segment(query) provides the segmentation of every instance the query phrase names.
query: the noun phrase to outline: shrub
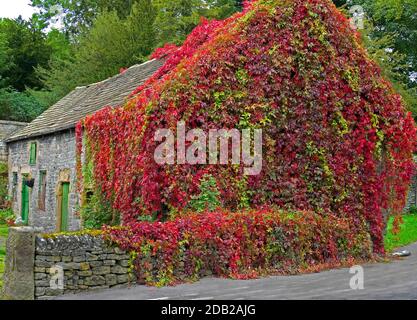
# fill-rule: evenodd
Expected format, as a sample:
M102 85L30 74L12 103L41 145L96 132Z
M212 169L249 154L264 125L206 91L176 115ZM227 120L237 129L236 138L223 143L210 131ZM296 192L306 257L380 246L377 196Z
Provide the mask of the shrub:
M115 242L123 249L133 252L135 257L134 264L140 280L152 285L168 285L183 281L195 280L202 276L212 274L217 276L243 279L255 277L267 273L296 273L302 270L315 270L326 267L331 267L351 262L355 259L368 259L372 253L372 245L363 220L361 229L355 229L352 222L347 218L338 218L330 214L324 216L310 212L286 212L277 210L266 209L259 211L249 211L238 213L230 213L221 211L193 214L168 222L143 222L120 228L105 228L106 237Z
M140 215L162 215L165 209L181 211L199 194L200 177L210 173L219 188L221 203L229 210L235 211L242 207L259 208L265 205L321 213L330 212L355 224L366 220L376 252L383 253L383 232L388 214L402 211L414 165L412 157L416 142L416 129L411 115L406 113L401 98L381 75L379 67L369 59L361 44L360 36L351 29L349 22L329 0L259 0L249 2L243 12L223 21L204 21L189 36L180 49L169 46L156 52L154 58L166 57L165 65L149 80L134 92L135 97L120 108L106 108L87 118L77 125L78 149L80 155L83 136L90 142L95 177L106 198L122 214L124 223L135 223ZM156 130L162 128L174 129L179 121L184 121L188 130L199 127L206 132L214 128L258 128L263 130L263 168L260 175L247 177L243 176L243 166L159 165L154 160L154 152L159 143L154 140Z
M197 195L192 197L190 202L190 206L193 211L198 212L209 211L213 211L219 207L220 207L220 203L219 198L220 194L217 187L216 180L210 175L206 175L201 178L199 187L200 193Z
M0 209L1 209L7 206L8 190L7 188L8 184L8 167L6 163L4 163L0 162Z
M96 189L89 197L89 198L81 209L81 216L83 223L83 227L87 229L100 229L104 225L117 225L120 223L119 216L111 206L107 200L103 197L99 189Z
M414 206L414 205L410 207L408 211L408 213L413 215L417 215L417 206Z
M12 220L13 221L15 217L13 211L10 209L0 209L0 225L3 225L10 224Z
M9 88L0 88L0 120L8 120L26 122L30 122L38 116L45 110L45 106L41 105L37 100L37 99L26 92L18 92L13 89Z

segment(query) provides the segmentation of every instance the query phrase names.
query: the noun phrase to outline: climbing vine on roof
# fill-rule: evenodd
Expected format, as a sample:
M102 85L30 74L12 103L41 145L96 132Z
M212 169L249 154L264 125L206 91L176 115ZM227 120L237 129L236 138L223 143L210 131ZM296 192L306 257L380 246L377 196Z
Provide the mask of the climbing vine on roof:
M186 211L192 198L197 196L202 178L209 175L215 179L220 195L221 206L235 211L244 205L253 208L276 206L289 209L310 210L326 215L330 213L356 221L359 229L365 218L376 252L383 252L383 230L387 213L399 212L402 208L413 169L412 154L415 148L416 131L413 119L406 113L400 97L382 77L378 66L368 58L358 34L351 28L348 21L329 0L257 0L246 4L244 11L222 21L202 21L180 48L170 45L156 51L153 57L165 59L165 65L151 78L134 92L130 101L120 108L106 108L87 118L79 124L77 131L79 144L88 138L96 182L115 209L122 213L123 222L127 224L137 221L139 216L167 215L171 212ZM243 176L243 166L229 165L158 165L154 159L154 151L158 144L154 139L155 130L167 127L175 131L178 121L185 121L187 129L198 128L205 130L220 128L261 128L263 132L263 168L259 175Z

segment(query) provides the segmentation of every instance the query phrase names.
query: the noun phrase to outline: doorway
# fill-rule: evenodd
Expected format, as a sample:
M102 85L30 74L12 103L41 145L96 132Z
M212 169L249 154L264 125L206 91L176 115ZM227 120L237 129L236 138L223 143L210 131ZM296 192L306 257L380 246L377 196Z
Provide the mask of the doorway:
M62 182L61 185L60 189L59 202L59 220L58 218L59 224L59 231L62 232L68 231L68 227L69 205L69 199L70 183L68 182Z
M23 176L22 178L22 182L21 201L21 215L22 223L26 225L28 224L29 214L29 209L30 191L30 187L28 186L26 182L27 176Z

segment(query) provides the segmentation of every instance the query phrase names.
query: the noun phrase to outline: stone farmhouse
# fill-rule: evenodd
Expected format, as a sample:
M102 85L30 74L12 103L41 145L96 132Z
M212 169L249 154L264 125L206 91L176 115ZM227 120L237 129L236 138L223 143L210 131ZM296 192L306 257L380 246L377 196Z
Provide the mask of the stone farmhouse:
M130 93L155 73L163 65L161 60L152 60L140 65L136 65L117 75L104 81L90 85L77 88L25 127L7 138L9 175L9 193L15 215L25 224L42 229L45 232L70 231L80 230L81 225L80 217L76 214L81 198L76 189L76 150L75 127L78 121L91 114L107 106L117 107L124 103Z

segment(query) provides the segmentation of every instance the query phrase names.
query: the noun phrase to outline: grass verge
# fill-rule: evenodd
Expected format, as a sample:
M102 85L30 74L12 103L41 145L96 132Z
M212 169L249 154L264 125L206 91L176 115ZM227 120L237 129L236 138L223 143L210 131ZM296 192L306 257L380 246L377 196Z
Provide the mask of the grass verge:
M388 252L392 252L394 249L408 245L412 243L417 242L417 214L409 214L403 216L403 221L400 232L398 234L394 234L392 230L393 224L394 219L392 217L389 222L387 234L385 238L385 247Z
M8 228L9 227L0 225L0 292L3 284L3 281L4 265L6 253L5 250L5 245L8 232Z

